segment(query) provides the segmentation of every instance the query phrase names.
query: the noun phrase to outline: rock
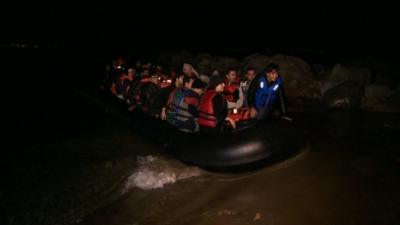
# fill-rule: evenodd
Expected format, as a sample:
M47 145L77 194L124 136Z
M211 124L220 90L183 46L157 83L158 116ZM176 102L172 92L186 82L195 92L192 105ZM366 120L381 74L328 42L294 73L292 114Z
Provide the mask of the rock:
M399 108L400 106L400 92L398 89L395 93L388 98L388 104L393 107Z
M182 68L182 67L184 63L188 63L194 66L195 69L197 69L197 58L192 54L186 51L182 51L179 53L179 57L178 59L183 61L178 61L178 60L175 62L174 63L178 65L178 68Z
M325 65L319 64L315 64L311 66L314 73L315 79L320 80L320 81L324 80L328 78L331 71L331 67Z
M232 68L237 70L241 70L242 68L242 63L238 60L234 58L230 57L217 57L215 63L213 67L217 69L218 69L221 74L221 75L225 75L227 73L228 69Z
M246 57L242 60L242 64L247 68L247 67L251 67L255 68L257 72L261 72L266 66L269 62L270 58L268 56L260 54L253 54Z
M179 55L175 53L169 52L163 52L159 54L158 54L156 58L157 63L158 63L165 66L174 66L173 63L173 61L177 61L175 60L179 58ZM176 60L179 61L181 60Z
M322 99L323 105L328 108L358 108L362 106L362 102L364 91L363 87L358 83L354 81L347 81L340 84L324 92Z
M212 72L214 63L214 59L212 55L204 53L203 54L199 54L197 57L197 68L199 73L201 74L205 74L210 75Z
M109 161L104 164L106 165L104 165L106 170L111 170L113 167L113 161Z
M280 75L284 78L285 84L285 90L289 100L292 99L298 100L299 99L313 99L320 98L321 95L320 90L321 82L315 79L315 75L310 65L300 58L289 56L277 55L269 59L268 63L275 63L279 65L280 69Z
M392 88L395 88L390 85L392 85L398 83L400 71L399 70L394 64L387 61L377 59L373 58L364 58L366 59L362 59L354 60L348 63L349 66L353 66L358 67L365 68L371 71L372 75L371 80L371 84L388 86Z
M348 67L338 64L332 68L332 69L329 75L322 86L321 89L322 94L323 94L328 90L336 86L346 82L349 81L353 81L364 87L369 84L371 76L371 72L368 69L359 67Z
M225 215L233 216L231 215L236 215L236 212L234 212L230 210L225 209L223 210L218 212L219 217L220 216Z
M183 63L188 63L196 66L197 64L196 56L195 58L192 54L184 51L179 53L169 52L164 52L159 54L156 58L157 63L161 64L168 67L172 67L181 70Z
M297 57L288 56L282 55L277 55L270 58L269 63L275 63L279 65L280 69L280 73L284 78L286 80L310 80L314 79L314 78L311 66L303 60Z
M366 87L365 94L365 102L364 106L368 107L375 106L384 105L388 104L389 97L391 97L394 93L395 95L395 91L391 90L389 87L381 85L369 85Z

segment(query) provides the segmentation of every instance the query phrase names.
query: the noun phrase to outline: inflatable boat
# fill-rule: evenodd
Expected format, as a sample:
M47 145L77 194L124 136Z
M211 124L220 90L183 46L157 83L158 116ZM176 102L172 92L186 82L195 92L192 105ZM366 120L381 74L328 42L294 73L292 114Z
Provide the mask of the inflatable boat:
M299 151L305 144L302 132L294 127L292 123L284 120L270 121L259 123L248 123L237 129L214 135L203 133L190 133L181 131L161 120L153 117L148 116L140 112L129 112L126 105L114 97L105 93L98 91L94 92L80 91L75 92L84 98L97 105L121 119L136 131L151 141L157 142L165 148L166 152L188 164L211 169L217 169L238 167L242 167L266 161L271 162L286 157Z

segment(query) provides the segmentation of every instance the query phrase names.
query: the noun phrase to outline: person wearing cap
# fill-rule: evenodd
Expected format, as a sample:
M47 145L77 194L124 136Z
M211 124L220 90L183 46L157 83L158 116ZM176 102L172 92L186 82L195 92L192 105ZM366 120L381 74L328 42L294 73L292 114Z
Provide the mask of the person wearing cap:
M280 110L280 114L283 119L290 118L286 116L287 110L286 98L284 94L283 81L282 77L279 74L279 66L274 63L270 63L262 73L256 77L254 81L250 86L248 92L248 102L250 107L252 108L251 113L253 118L262 119L266 119L271 117L276 110Z
M199 111L199 115L198 122L200 127L200 131L208 133L219 133L222 131L225 121L229 121L229 122L234 129L236 126L235 122L231 119L227 117L228 112L227 103L225 98L223 94L225 84L224 83L224 77L220 76L213 76L210 80L209 86L202 99L200 104Z
M178 89L171 94L168 101L167 120L168 123L178 128L179 130L187 132L194 132L199 130L199 126L197 122L198 110L200 100L201 90L206 86L203 82L196 78L189 77L185 76L183 83L184 83L183 87Z

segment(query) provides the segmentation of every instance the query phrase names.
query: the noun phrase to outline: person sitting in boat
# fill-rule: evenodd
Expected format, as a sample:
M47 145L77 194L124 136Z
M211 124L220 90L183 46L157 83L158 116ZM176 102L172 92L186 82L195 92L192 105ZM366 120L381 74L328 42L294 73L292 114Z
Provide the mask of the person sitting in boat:
M129 109L131 111L135 110L139 110L146 113L150 113L150 110L153 105L158 94L160 89L159 86L159 78L157 74L153 74L150 76L146 76L142 77L140 81L138 83L133 93L133 98L130 98L133 100Z
M225 84L223 93L227 101L227 103L228 109L241 108L243 104L243 94L240 88L240 78L237 73L238 72L234 69L229 69L225 77L226 77L224 82Z
M248 107L247 96L247 92L251 83L254 79L256 76L256 71L254 68L250 67L249 66L246 70L245 76L246 80L241 82L240 84L240 88L243 94L243 107Z
M207 85L208 84L200 79L195 79L192 85L192 90L197 93L200 97L203 96L205 89L205 88Z
M209 86L202 99L200 104L199 111L199 116L198 121L201 132L210 133L220 133L224 127L225 121L229 122L234 129L236 126L235 122L227 116L228 112L227 103L224 95L222 94L224 90L224 77L220 76L213 76L210 80Z
M132 73L124 69L120 73L119 71L118 79L117 79L112 83L110 88L111 94L119 98L120 99L124 99L124 97L126 97L128 87L133 80Z
M134 89L138 81L138 78L136 69L133 67L132 67L128 69L127 76L124 81L123 84L123 93L122 93L124 100L125 98L128 104L130 103L128 96L129 98L129 94L131 91L131 89Z
M184 63L182 68L182 72L187 76L190 77L194 77L199 78L200 75L199 74L194 68L191 64L185 63Z
M167 105L168 99L170 95L175 89L180 88L183 86L183 80L185 76L184 74L179 74L178 76L174 75L171 79L171 84L165 87L162 87L156 99L153 109L155 117L159 117L163 120L166 120L167 116L166 117Z
M267 65L266 69L259 75L255 78L255 82L253 82L249 89L248 100L249 103L252 108L251 111L251 117L259 119L265 119L269 118L273 115L278 111L279 115L283 118L289 118L286 116L287 110L286 97L284 93L283 80L279 73L279 67L276 63L272 63Z
M184 84L182 88L179 88L171 94L168 101L167 120L168 123L178 128L179 130L187 132L194 132L199 130L199 126L197 122L199 102L200 102L200 96L205 85L202 81L196 78L186 77L184 79Z
M107 65L106 68L106 73L103 79L103 83L100 87L104 90L111 88L112 84L117 82L117 81L119 78L120 74L125 67L125 62L123 58L122 57L118 57L118 58L112 60L112 61L111 65Z

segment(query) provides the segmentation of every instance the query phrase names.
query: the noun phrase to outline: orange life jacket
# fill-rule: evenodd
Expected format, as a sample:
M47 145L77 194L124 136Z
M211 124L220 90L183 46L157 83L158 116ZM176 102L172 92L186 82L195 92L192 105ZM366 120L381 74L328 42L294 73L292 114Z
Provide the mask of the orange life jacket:
M251 119L250 118L250 109L248 108L240 108L238 109L232 109L228 111L228 117L235 121L236 122L247 120Z
M224 83L225 83L224 91L223 93L225 97L228 102L235 102L239 99L237 98L239 97L235 96L235 92L240 88L240 78L238 78L234 81L229 83L226 79Z
M200 125L213 128L217 126L217 119L215 116L215 114L212 100L217 94L218 93L214 90L208 90L204 95L199 108L199 116L198 121L199 125Z

